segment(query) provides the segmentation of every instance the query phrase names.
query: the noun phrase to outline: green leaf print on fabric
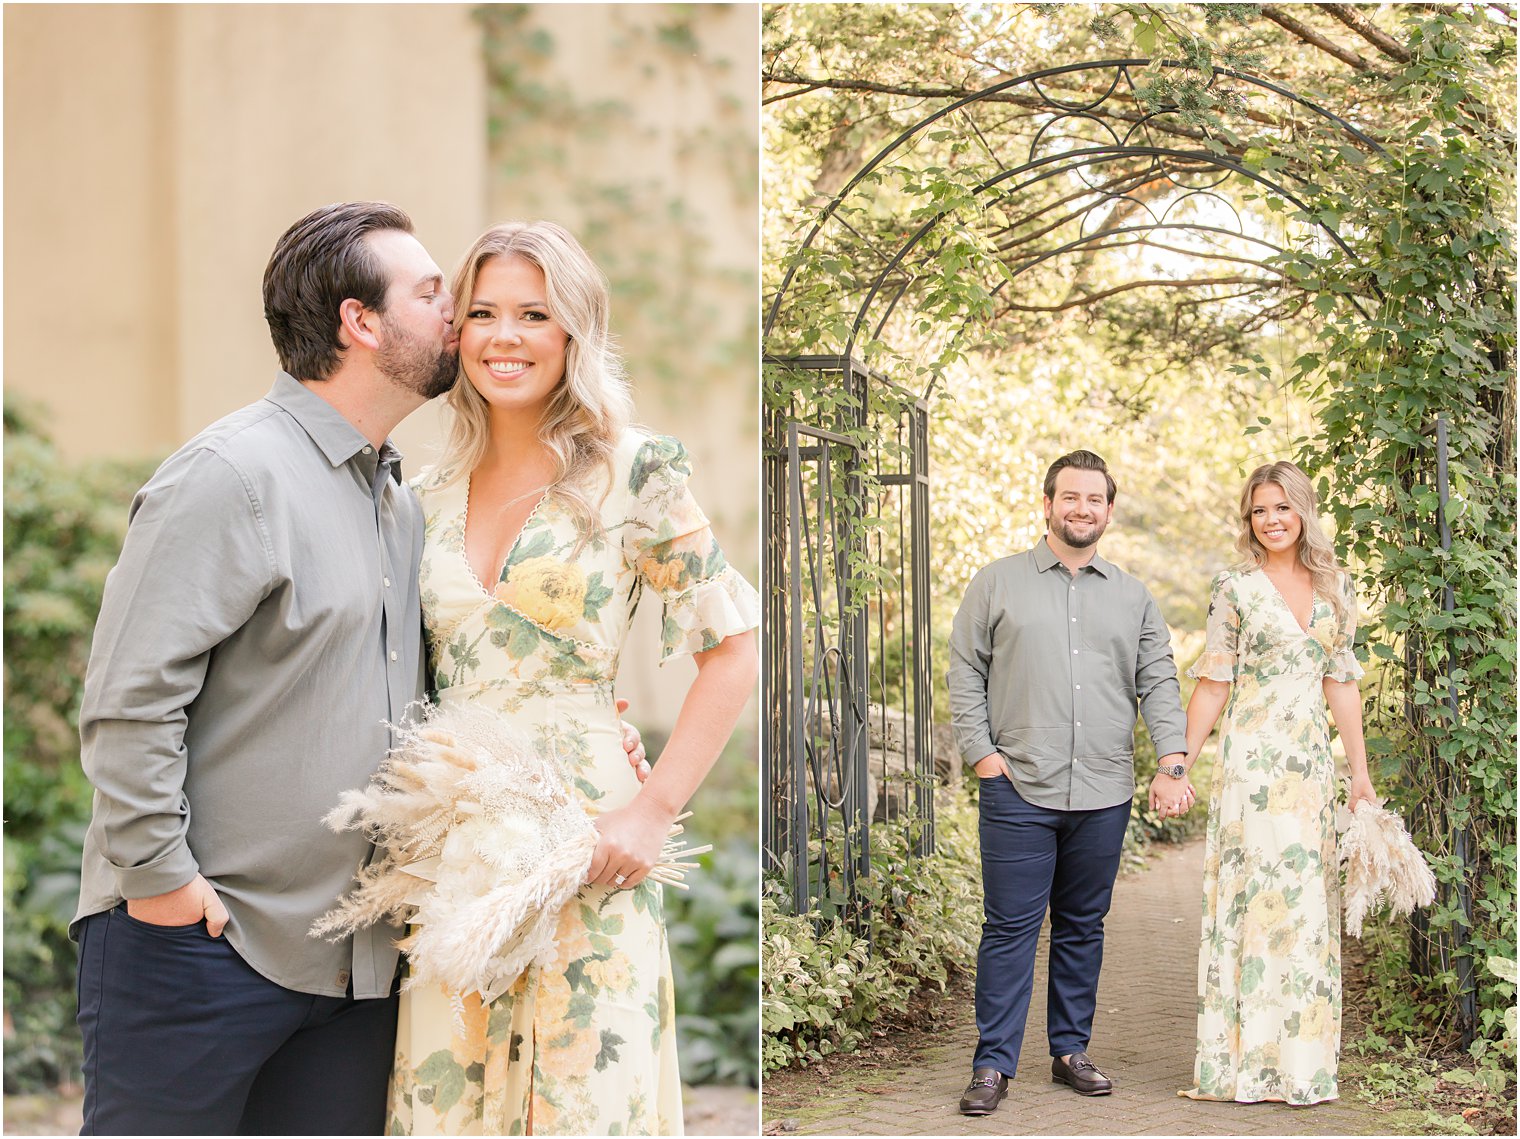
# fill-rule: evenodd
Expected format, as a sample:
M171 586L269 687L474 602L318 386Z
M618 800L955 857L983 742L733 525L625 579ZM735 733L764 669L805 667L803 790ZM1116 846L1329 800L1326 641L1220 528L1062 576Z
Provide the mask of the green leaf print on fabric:
M487 1039L494 1043L509 1042L513 1004L509 998L495 1001L489 1008L487 1023Z
M1262 981L1265 974L1265 961L1258 957L1243 959L1240 980L1240 991L1244 994L1248 995L1255 991Z
M554 535L551 529L546 527L537 530L529 540L526 530L518 536L518 545L514 546L502 568L500 580L505 582L509 569L513 566L533 558L545 556L554 550ZM530 519L527 525L530 529L538 525L538 519Z
M609 1063L616 1063L620 1059L616 1048L625 1042L623 1038L610 1029L603 1029L600 1034L600 1040L601 1046L594 1065L596 1072L604 1071Z
M689 476L691 472L687 453L683 445L669 436L652 436L640 449L633 462L627 485L633 494L638 495L642 493L652 475L664 468L670 468L685 476Z
M440 1050L431 1054L415 1072L417 1087L415 1095L420 1102L431 1105L438 1114L444 1114L457 1104L463 1095L467 1083L465 1069L449 1051Z
M585 992L576 992L571 996L565 1019L572 1021L577 1028L584 1029L589 1027L593 1016L596 1010L596 1001L593 995Z
M587 579L585 600L583 606L583 618L588 621L596 621L599 617L601 609L613 595L613 590L603 584L603 573L599 569Z

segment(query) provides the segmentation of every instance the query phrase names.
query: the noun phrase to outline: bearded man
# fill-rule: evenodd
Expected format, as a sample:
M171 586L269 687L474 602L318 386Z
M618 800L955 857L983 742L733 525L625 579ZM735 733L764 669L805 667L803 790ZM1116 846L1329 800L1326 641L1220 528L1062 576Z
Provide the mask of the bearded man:
M977 966L976 1015L979 1038L960 1112L985 1116L1003 1100L1017 1066L1031 994L1037 941L1048 905L1051 921L1047 1023L1053 1078L1083 1095L1109 1095L1114 1084L1088 1057L1107 915L1133 796L1133 735L1138 707L1162 760L1153 792L1164 809L1175 810L1193 793L1184 775L1185 723L1167 627L1146 586L1097 555L1096 545L1113 515L1116 485L1099 455L1078 449L1052 463L1042 487L1047 533L1032 550L999 559L976 573L953 622L948 688L958 749L979 775L979 817L984 893L984 921Z

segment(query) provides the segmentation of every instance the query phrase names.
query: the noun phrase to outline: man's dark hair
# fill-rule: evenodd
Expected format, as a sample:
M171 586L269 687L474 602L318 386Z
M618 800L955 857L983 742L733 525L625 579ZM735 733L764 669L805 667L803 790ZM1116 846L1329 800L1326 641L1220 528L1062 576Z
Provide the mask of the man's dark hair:
M341 363L342 345L338 337L339 309L343 301L351 298L376 311L384 311L388 281L366 241L371 232L390 229L413 233L411 218L399 208L383 202L349 202L322 207L296 222L279 238L263 277L264 312L282 368L298 380L325 380Z
M1079 449L1062 456L1051 465L1046 474L1043 486L1044 498L1053 499L1055 494L1057 476L1060 471L1068 468L1099 471L1105 476L1108 503L1112 504L1116 496L1117 487L1115 481L1109 473L1105 461L1094 452Z

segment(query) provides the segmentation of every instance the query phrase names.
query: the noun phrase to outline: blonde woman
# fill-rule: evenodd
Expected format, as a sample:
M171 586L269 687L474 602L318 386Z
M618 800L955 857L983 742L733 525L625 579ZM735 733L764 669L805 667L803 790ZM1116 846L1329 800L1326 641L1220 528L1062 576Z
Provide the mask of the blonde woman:
M1336 792L1327 713L1335 721L1351 771L1349 806L1375 801L1366 763L1358 679L1363 674L1353 652L1356 611L1352 584L1319 525L1315 496L1308 478L1290 461L1261 466L1249 476L1240 500L1239 566L1215 577L1208 614L1206 651L1188 672L1198 683L1187 709L1187 768L1192 766L1223 710L1224 715L1208 815L1194 1087L1179 1094L1197 1099L1309 1104L1336 1099L1340 1025L1340 897L1335 830ZM1151 799L1172 802L1161 775Z
M444 458L417 481L426 530L420 581L432 665L440 700L481 703L506 716L561 762L600 832L586 887L560 917L556 965L532 969L488 1007L473 993L455 1001L441 990L420 988L403 993L391 1098L391 1134L681 1134L682 1119L671 982L659 884L644 881L675 818L705 776L736 722L756 675L756 593L727 563L688 487L689 461L679 442L629 427L631 401L608 335L608 285L574 237L556 224L539 222L493 226L466 253L453 282L462 375L447 396L453 419ZM635 605L646 588L664 603L662 660L691 653L698 668L664 752L642 785L624 755L613 693L621 649Z

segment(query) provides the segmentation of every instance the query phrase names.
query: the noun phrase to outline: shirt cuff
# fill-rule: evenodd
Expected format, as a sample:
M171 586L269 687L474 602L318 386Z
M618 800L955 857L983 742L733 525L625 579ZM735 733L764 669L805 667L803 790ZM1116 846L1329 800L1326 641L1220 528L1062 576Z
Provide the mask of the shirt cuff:
M962 748L962 755L964 763L971 768L977 763L988 756L1000 752L988 734L975 740L969 745Z
M199 872L198 865L188 846L181 842L152 862L130 867L113 866L119 893L126 899L138 899L158 896L180 888L192 881Z
M1186 754L1187 748L1185 733L1171 737L1163 737L1153 739L1158 759L1173 754Z

